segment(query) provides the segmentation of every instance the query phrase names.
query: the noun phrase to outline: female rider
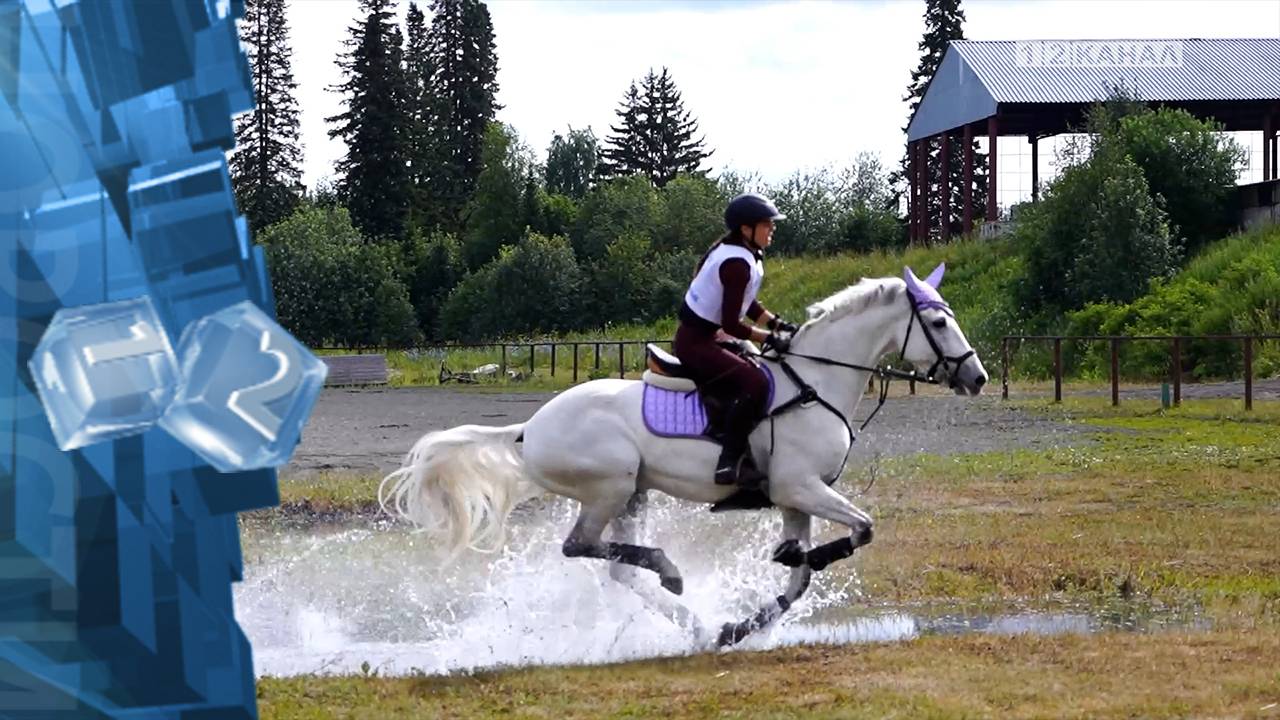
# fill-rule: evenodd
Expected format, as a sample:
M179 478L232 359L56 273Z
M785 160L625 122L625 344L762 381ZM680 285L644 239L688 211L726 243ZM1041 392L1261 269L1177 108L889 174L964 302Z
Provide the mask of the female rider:
M702 257L678 314L679 322L672 349L703 392L724 402L722 449L715 473L715 483L751 485L763 479L756 470L742 466L750 432L764 411L769 389L768 380L759 366L717 344L724 334L785 352L797 327L767 310L756 299L764 276L762 253L771 244L775 221L786 217L764 196L749 193L735 197L726 208L724 217L727 231ZM746 317L754 323L764 323L773 333L743 322Z

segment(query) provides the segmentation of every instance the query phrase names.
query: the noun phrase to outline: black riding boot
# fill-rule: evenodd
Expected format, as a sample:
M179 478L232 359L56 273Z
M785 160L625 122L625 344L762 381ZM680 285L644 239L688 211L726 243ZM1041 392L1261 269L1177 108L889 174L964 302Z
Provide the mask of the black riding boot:
M747 455L749 435L755 424L756 416L754 404L743 397L730 402L725 411L722 450L714 476L716 485L739 485L745 487L757 487L766 477L757 470Z

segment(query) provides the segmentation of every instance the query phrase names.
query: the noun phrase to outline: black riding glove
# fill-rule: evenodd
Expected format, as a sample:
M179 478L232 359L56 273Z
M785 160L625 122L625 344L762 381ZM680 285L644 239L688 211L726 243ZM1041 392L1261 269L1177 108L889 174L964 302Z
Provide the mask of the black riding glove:
M769 330L780 331L789 335L793 335L799 330L799 326L785 320L780 316L775 316L768 324Z
M769 335L764 342L762 347L762 351L766 352L771 349L778 355L782 355L788 352L790 347L791 341L790 335L782 334L775 332Z

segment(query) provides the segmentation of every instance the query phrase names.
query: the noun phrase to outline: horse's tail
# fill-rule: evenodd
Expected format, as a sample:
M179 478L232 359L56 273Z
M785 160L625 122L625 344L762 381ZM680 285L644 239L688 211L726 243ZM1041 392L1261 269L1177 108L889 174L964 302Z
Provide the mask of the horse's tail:
M517 424L504 427L465 425L424 435L407 454L403 466L383 479L379 489L379 501L384 511L407 519L439 540L448 558L467 547L487 552L497 551L504 545L506 520L515 504L533 495L534 486L527 475L524 461L516 447L524 426Z

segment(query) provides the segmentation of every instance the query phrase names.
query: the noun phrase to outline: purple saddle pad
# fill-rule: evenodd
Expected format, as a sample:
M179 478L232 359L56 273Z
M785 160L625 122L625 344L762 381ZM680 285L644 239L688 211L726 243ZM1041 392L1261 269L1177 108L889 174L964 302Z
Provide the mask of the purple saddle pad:
M645 384L642 402L642 412L646 427L653 434L663 437L695 437L704 436L708 422L706 411L699 392L669 390ZM769 388L767 407L772 405L775 385L773 375L766 366L760 365L768 380Z

